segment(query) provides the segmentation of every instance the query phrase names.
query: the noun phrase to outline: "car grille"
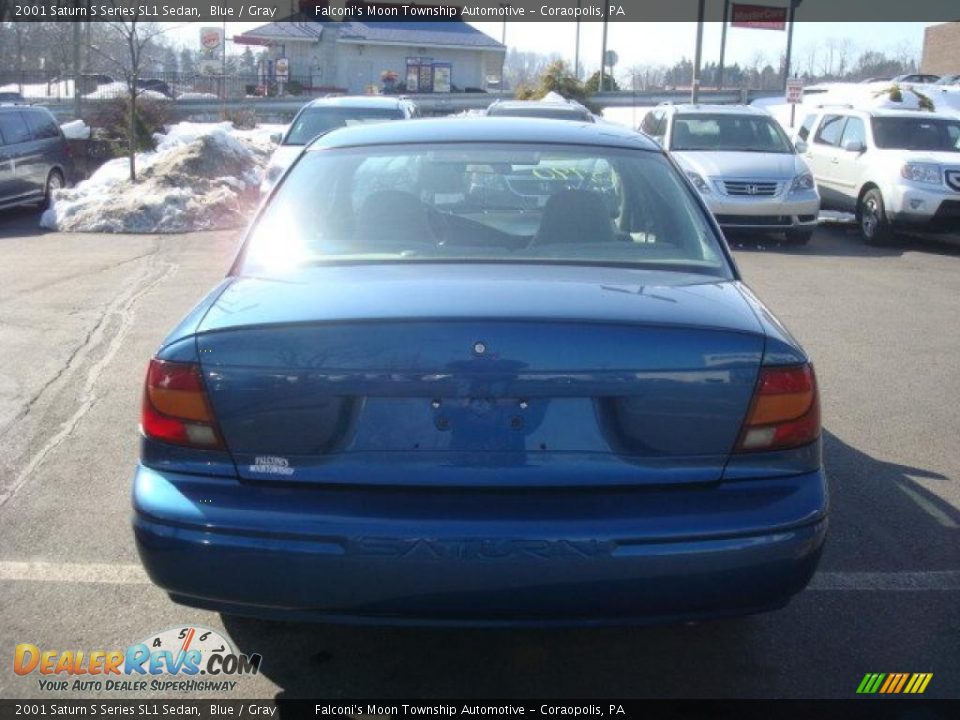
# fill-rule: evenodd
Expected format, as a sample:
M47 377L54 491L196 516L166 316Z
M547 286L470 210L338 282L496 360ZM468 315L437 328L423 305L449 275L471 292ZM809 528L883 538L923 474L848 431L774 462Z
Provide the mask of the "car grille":
M960 192L960 170L948 170L945 174L946 184L954 190Z
M789 216L759 216L728 214L716 214L715 218L721 226L765 227L768 226L789 226L793 224L793 219Z
M762 180L722 180L722 186L726 194L730 196L743 197L772 197L778 195L780 191L780 183L776 181Z

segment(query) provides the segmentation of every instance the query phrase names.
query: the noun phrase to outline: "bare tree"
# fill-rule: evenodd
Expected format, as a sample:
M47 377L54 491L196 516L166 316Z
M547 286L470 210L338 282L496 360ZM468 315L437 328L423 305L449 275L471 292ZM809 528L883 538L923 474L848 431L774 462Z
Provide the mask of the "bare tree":
M108 61L123 75L128 91L128 146L130 177L131 182L136 182L137 118L137 99L140 92L139 82L141 70L151 54L155 39L165 30L160 24L143 22L139 19L143 6L137 6L132 20L103 23L108 33L105 44L111 47L91 46L93 51Z

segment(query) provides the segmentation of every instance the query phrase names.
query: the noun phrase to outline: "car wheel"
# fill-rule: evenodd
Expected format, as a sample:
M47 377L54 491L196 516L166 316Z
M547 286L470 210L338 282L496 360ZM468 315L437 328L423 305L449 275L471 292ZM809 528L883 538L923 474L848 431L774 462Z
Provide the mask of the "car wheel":
M50 205L53 192L64 187L65 185L63 174L59 170L53 169L49 174L46 181L44 195L41 205L41 210L47 209Z
M873 188L864 195L859 204L857 216L861 235L866 242L871 245L883 245L892 240L893 232L886 214L882 194L879 189Z
M808 229L797 230L790 230L786 231L785 235L787 243L793 245L804 245L808 244L815 231Z

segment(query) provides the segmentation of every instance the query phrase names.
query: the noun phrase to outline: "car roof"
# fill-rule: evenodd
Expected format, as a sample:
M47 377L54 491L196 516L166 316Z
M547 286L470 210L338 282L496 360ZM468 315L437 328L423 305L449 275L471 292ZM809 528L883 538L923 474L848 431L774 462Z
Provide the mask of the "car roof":
M770 115L765 111L749 105L687 104L673 104L675 105L663 106L668 109L672 109L678 114L711 114L734 115Z
M409 120L404 122L363 124L337 129L315 139L310 146L311 150L328 148L393 144L436 143L497 143L556 144L586 145L660 151L660 146L645 136L628 128L614 125L572 121L562 122L539 118L495 117L484 116Z
M856 113L870 117L889 117L922 118L956 120L955 116L947 114L913 109L879 108L865 108L841 104L835 105L824 104L815 108L816 112L824 114L847 114Z
M340 107L363 108L399 108L401 104L411 102L405 98L397 96L386 96L360 95L358 96L334 96L315 99L308 103L306 107Z

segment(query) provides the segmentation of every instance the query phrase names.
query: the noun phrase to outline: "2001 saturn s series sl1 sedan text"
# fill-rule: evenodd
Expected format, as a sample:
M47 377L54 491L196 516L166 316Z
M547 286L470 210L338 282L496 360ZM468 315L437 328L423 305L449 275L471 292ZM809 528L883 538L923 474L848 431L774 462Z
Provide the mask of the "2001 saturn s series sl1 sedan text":
M779 607L807 584L817 564L827 527L827 487L821 464L819 407L814 372L804 351L741 282L722 235L690 182L651 140L608 125L529 119L413 120L336 130L313 142L260 209L230 275L179 324L149 363L142 417L142 451L133 489L136 544L151 579L180 603L236 614L325 621L490 624L611 623L734 615Z

